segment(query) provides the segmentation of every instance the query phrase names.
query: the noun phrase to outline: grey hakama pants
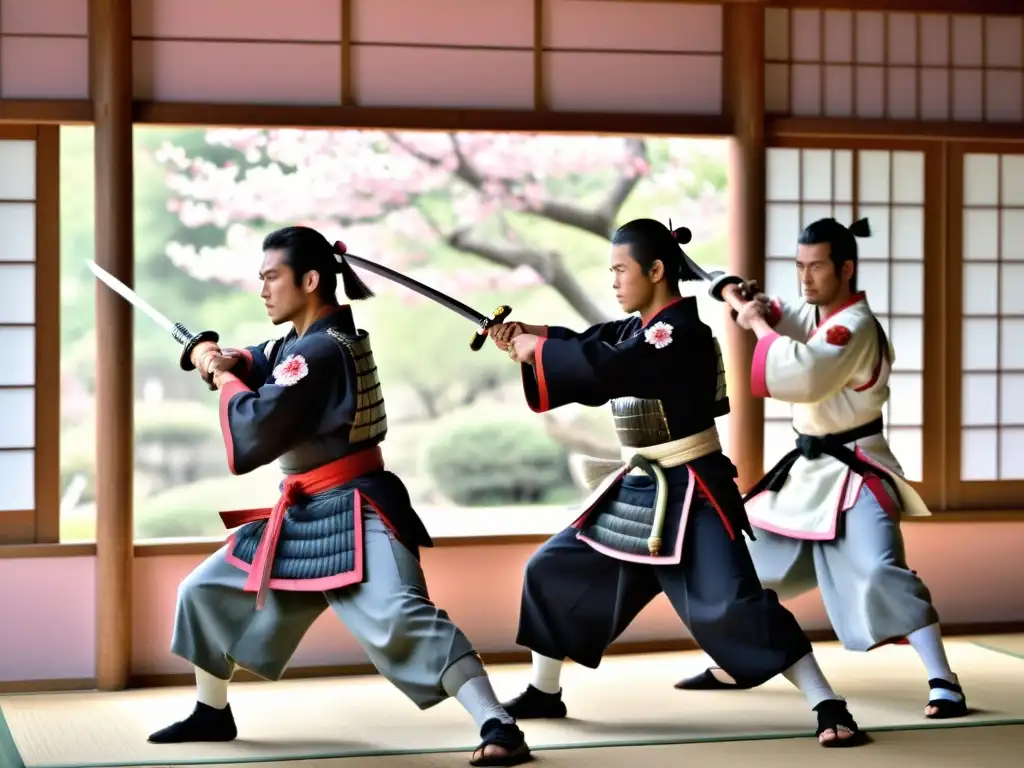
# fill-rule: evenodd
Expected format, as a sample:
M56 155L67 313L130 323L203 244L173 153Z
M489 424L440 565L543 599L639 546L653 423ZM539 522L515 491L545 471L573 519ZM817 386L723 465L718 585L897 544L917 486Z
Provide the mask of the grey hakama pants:
M884 642L905 637L913 631L938 622L938 616L926 586L906 564L904 546L898 520L892 520L866 485L851 509L842 514L836 538L829 541L795 539L759 529L755 530L756 539L747 544L763 587L776 591L780 599L792 598L819 587L827 614L837 636L847 650L866 651Z
M242 591L247 573L225 561L226 545L198 566L180 585L171 651L218 678L229 679L236 665L269 680L279 679L308 629L329 605L360 644L378 671L423 710L448 698L441 682L442 675L456 660L475 652L469 640L444 612L430 601L423 572L414 555L394 538L377 515L363 513L365 578L363 583L328 592L302 592L270 590L263 610L255 611L255 593Z

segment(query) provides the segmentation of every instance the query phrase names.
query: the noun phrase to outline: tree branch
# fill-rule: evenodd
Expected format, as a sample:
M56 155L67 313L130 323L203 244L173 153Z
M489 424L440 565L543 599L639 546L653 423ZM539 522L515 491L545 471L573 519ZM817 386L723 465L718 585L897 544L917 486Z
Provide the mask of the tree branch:
M614 232L616 218L623 205L643 177L641 173L621 174L603 203L593 210L586 210L565 202L554 200L546 200L531 212L557 222L578 228L609 240ZM643 139L627 139L627 146L630 158L647 160L647 147Z
M474 238L467 226L446 234L436 220L419 207L420 213L428 225L448 246L511 270L524 265L530 267L550 286L563 296L567 302L587 323L595 324L607 321L609 317L591 298L564 264L559 253L520 246L498 246ZM621 175L602 204L591 211L568 203L551 200L545 201L527 212L610 239L618 212L641 178L639 173ZM478 192L483 192L486 179L462 150L457 135L453 133L448 135L458 164L452 174ZM441 165L442 159L427 154L405 142L396 134L389 132L386 136L399 147L420 161L433 166ZM646 158L646 143L641 139L628 139L627 146L631 159ZM502 179L501 183L511 191L514 180Z
M449 246L465 253L475 255L492 263L511 269L526 265L532 269L551 287L561 294L566 301L587 323L591 325L608 321L609 317L583 288L572 273L565 268L561 255L552 251L543 251L527 247L498 246L475 239L465 228L446 236L445 241Z

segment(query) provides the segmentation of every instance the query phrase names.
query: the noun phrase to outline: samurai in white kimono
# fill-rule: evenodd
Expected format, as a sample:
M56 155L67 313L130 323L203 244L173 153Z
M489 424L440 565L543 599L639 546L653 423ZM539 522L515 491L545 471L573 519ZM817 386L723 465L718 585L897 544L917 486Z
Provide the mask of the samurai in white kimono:
M865 218L848 228L831 218L813 222L799 236L796 264L805 300L794 303L761 296L745 302L732 276L721 277L711 288L712 295L732 305L736 322L758 336L751 367L751 393L791 403L796 446L744 496L755 538L749 546L761 582L785 600L819 587L829 620L844 648L864 652L889 643L907 641L920 656L928 676L929 695L926 718L956 718L968 713L964 692L949 665L940 635L939 618L926 585L906 563L899 518L931 514L908 482L884 435L882 411L890 396L888 382L895 353L865 294L857 291L858 238L871 234ZM714 667L676 684L683 689L743 688Z

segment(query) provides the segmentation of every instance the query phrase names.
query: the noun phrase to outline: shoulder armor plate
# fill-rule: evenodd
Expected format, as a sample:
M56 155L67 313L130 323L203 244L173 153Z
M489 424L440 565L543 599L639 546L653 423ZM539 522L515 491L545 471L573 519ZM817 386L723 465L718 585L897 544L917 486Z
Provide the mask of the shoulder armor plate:
M716 402L721 401L727 398L727 387L726 372L720 344L717 337L713 337L714 346L717 359L717 381Z
M356 408L354 421L350 432L349 441L354 444L373 439L382 439L387 430L387 420L381 385L368 334L362 333L358 336L350 336L330 327L326 332L353 360L356 371Z

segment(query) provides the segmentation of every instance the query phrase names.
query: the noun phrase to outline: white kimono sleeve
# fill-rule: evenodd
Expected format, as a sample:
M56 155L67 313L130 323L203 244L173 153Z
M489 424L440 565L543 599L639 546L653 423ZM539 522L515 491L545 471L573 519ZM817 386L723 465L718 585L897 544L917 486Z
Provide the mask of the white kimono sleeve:
M766 319L769 325L781 335L789 337L802 342L806 342L816 326L816 314L813 306L803 301L794 302L784 300L778 297L770 297L769 302L769 310Z
M754 396L774 399L791 403L813 403L828 398L848 386L866 361L873 360L874 349L877 343L877 334L871 323L859 323L852 329L836 322L820 327L805 343L776 333L760 338L755 348L751 368L751 391Z

